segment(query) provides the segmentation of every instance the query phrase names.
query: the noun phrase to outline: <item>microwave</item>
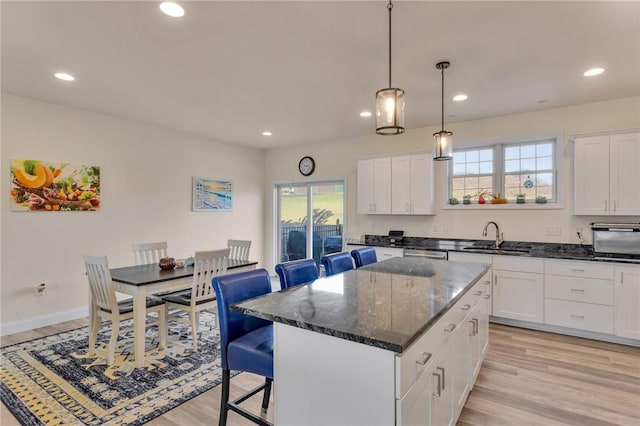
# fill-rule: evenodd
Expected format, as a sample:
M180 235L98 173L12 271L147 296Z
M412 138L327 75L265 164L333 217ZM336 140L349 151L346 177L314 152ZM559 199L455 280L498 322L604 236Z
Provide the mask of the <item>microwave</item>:
M636 224L616 223L592 223L593 248L594 254L613 254L636 255L640 255L640 223Z

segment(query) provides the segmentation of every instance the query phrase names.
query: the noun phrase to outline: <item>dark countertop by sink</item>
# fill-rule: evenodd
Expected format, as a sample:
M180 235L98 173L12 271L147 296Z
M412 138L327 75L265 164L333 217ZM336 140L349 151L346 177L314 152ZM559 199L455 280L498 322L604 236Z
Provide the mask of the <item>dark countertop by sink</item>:
M357 243L349 242L350 245L359 245L422 250L463 252L472 253L482 253L532 257L611 262L640 262L640 256L628 255L609 255L594 253L591 245L557 243L505 241L500 247L505 250L497 251L486 250L487 247L493 244L495 240L447 239L441 238L403 237L399 242L391 243L388 236L366 235L364 242Z
M308 285L296 286L234 305L233 309L261 318L400 353L404 351L445 313L480 279L487 269L487 265L461 262L452 263L422 258L402 258L398 257L382 261L354 270L328 277L321 278Z

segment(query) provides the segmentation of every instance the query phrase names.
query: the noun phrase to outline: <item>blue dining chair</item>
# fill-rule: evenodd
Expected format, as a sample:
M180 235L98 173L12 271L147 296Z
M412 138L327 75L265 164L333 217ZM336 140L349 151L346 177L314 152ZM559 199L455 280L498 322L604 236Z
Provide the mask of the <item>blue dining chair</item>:
M325 268L325 275L329 276L346 271L354 269L353 262L351 255L347 252L340 252L338 253L330 254L322 257L321 261Z
M356 249L351 251L351 255L355 262L355 267L359 268L363 266L377 262L377 258L375 250L373 247L364 247Z
M281 289L288 288L297 285L310 282L315 280L319 277L317 265L313 259L301 259L303 260L298 260L281 263L275 266L275 270L279 277L280 281Z
M213 277L212 283L217 299L221 345L222 390L219 426L225 426L229 409L260 425L271 426L266 420L240 407L240 403L263 390L262 413L267 413L273 377L273 326L272 322L231 310L230 305L271 292L271 282L269 274L265 268ZM266 382L233 401L229 401L230 387L230 370L249 372L265 377Z

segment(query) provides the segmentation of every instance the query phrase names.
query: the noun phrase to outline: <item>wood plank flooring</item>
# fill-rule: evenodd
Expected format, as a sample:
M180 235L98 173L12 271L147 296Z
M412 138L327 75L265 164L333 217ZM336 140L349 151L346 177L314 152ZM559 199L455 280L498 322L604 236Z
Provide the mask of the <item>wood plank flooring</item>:
M623 425L640 426L640 349L626 346L495 324L491 324L489 350L476 384L468 399L458 422L458 426L502 425L509 426L540 425ZM217 424L221 389L220 385L146 424L153 426L212 425ZM2 346L12 344L86 325L86 320L78 320L1 338ZM263 379L243 372L232 379L232 397L260 384ZM20 425L3 404L0 408L0 424L7 426ZM228 426L253 424L234 413L229 413ZM249 409L259 413L260 394L245 403ZM266 418L273 422L271 410Z

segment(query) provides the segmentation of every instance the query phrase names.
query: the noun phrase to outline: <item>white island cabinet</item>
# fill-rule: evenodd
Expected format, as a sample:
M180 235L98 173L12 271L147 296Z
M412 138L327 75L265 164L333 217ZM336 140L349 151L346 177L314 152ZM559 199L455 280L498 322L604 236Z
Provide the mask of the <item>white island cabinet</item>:
M329 425L405 425L438 426L455 424L475 380L475 372L484 355L486 339L488 277L485 264L453 263L426 259L397 257L329 277L322 278L306 286L300 286L241 303L235 307L245 313L274 321L274 424L284 426Z

